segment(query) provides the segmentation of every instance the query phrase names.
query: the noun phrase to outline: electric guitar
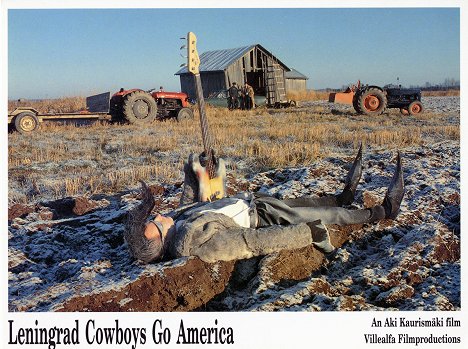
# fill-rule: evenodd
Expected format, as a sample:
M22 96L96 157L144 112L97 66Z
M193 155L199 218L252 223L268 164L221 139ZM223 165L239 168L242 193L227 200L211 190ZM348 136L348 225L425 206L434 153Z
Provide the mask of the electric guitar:
M204 157L206 160L204 166L198 161L192 162L192 168L197 178L199 186L199 201L212 201L226 196L226 170L224 160L219 157L216 165L214 162L214 154L212 146L211 136L206 115L205 105L199 69L200 63L200 59L198 55L196 44L197 39L194 33L190 32L187 35L187 65L188 71L194 75L196 95L199 110L203 144L204 148Z

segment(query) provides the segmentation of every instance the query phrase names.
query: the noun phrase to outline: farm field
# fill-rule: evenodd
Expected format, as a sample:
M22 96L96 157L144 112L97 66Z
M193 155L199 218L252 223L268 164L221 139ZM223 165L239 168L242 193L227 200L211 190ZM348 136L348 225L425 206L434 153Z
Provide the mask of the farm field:
M67 196L116 192L134 187L140 179L158 183L170 183L182 180L182 164L191 152L201 151L202 144L198 121L185 123L167 122L156 122L151 126L94 124L90 126L58 125L52 122L42 125L40 130L25 136L18 133L9 134L8 152L9 158L9 203L26 203L61 198ZM385 149L398 149L441 141L459 139L459 97L429 97L424 102L427 112L417 117L402 117L397 109L389 109L389 113L373 118L355 114L352 107L319 101L302 102L300 107L292 109L241 111L230 112L223 108L211 108L207 111L217 153L225 158L233 175L242 178L264 170L287 166L307 165L319 159L348 153L357 147L361 141L373 151Z
M362 141L364 150L364 173L357 193L356 207L367 207L382 200L393 171L396 152L402 153L406 191L400 215L397 220L355 227L331 227L332 241L338 248L332 256L325 256L312 246L296 251L286 251L260 258L236 262L222 262L206 265L194 257L146 266L130 259L122 235L126 212L138 202L139 180L145 180L155 193L158 210L165 212L178 205L182 189L182 165L190 153L203 150L197 114L194 122L155 122L149 127L130 125L68 125L44 124L38 131L25 136L15 132L8 134L9 209L9 311L76 311L97 310L116 311L229 310L268 311L280 310L309 311L332 310L458 310L460 306L460 107L458 95L438 97L422 97L426 112L417 116L403 116L394 108L377 117L357 115L351 107L331 104L322 100L302 101L297 108L229 112L225 109L208 108L208 117L217 152L228 164L228 194L245 190L265 192L282 198L337 192L341 187L348 167ZM151 287L151 297L143 289Z

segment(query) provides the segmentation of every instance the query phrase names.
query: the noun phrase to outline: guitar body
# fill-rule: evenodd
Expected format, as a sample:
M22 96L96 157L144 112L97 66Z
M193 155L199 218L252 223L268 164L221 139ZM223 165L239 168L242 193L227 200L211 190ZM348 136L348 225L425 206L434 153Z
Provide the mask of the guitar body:
M205 202L206 201L213 201L221 198L226 196L226 169L224 160L220 158L218 159L218 163L215 170L215 174L211 179L208 169L205 167L203 167L196 156L194 156L192 162L192 169L196 176L198 183L198 195L199 201Z
M205 158L206 156L205 166L202 166L198 158L194 158L192 164L192 169L196 176L199 184L199 201L212 201L226 196L226 170L224 160L219 158L215 167L213 152L211 137L209 130L208 123L205 110L205 106L201 81L199 70L200 61L196 47L196 35L189 31L187 39L188 60L187 65L188 69L194 76L198 106L200 114L200 119Z

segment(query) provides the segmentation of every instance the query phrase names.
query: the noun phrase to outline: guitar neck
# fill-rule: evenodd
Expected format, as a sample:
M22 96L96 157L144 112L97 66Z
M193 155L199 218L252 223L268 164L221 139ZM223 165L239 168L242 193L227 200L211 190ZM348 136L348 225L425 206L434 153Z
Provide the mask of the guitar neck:
M195 81L197 100L199 110L200 114L200 120L202 132L202 137L205 154L207 158L207 162L206 167L211 178L215 177L215 173L212 155L212 145L207 118L206 116L205 105L202 88L200 74L194 74Z

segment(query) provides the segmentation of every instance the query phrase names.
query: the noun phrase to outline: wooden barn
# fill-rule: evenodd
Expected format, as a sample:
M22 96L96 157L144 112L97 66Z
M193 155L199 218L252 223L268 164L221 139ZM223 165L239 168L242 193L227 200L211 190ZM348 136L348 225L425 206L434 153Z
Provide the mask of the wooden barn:
M213 94L213 93L228 89L234 81L241 86L247 83L253 87L256 95L266 96L267 102L270 104L286 101L286 93L287 87L285 74L292 70L258 43L256 44L239 48L219 50L205 52L200 55L200 67L199 67L203 90L205 98ZM196 98L194 79L185 66L174 75L180 75L181 91L186 93L192 98ZM301 74L304 79L308 78Z
M296 70L292 68L291 67L291 71L285 72L285 81L286 91L305 91L306 89L306 82L309 78Z

